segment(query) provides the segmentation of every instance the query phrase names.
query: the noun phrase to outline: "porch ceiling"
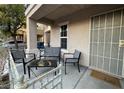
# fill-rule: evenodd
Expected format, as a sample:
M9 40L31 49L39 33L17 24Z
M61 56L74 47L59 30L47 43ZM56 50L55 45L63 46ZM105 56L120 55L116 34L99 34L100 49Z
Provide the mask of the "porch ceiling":
M100 4L102 5L88 4L44 4L40 6L40 8L35 11L30 17L40 23L46 24L50 24L48 25L52 24L61 19L67 17L69 18L71 14L71 16L73 16L78 14L78 12L82 12L84 14L80 14L84 16L85 14L87 17L87 14L91 15L96 14L100 12L102 12L113 9L115 8L124 6L124 5L118 5L110 4L106 5L102 4L104 5Z
M90 5L63 5L61 6L51 13L46 16L46 18L53 20L56 20L61 17L69 15L75 12L84 8L86 8Z
M84 9L91 6L92 5L83 4L85 5L81 4L45 4L41 6L31 17L33 19L39 22L50 23L50 24L54 22L56 20L62 17L67 16L76 12L77 11L82 10L80 9Z

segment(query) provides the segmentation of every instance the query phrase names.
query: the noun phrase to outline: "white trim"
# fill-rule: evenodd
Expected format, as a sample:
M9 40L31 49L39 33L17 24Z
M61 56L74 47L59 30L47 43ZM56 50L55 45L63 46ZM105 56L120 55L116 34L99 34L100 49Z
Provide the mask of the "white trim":
M110 44L112 42L106 42L106 44ZM93 42L94 43L104 43L102 42ZM115 43L112 44L119 44L119 41L118 43L115 42ZM92 43L92 42L91 42L91 43Z
M26 10L25 11L25 16L27 16L30 12L36 5L37 4L30 4Z
M106 29L104 28L108 29L111 29L111 27L103 27L98 29ZM124 27L124 26L115 26L112 28L119 28ZM89 30L98 30L95 28L91 29Z
M25 12L25 16L27 17L31 17L43 4L33 4L33 6L32 4L30 8L30 5ZM29 8L29 9L28 10L28 8Z
M60 39L63 38L69 38L67 37L60 37Z
M99 47L99 43L97 43L97 54L98 56L99 51L98 53ZM98 32L98 36L97 39L98 37L97 42L99 42L99 29L100 31L99 27L97 30L98 30L97 34ZM98 25L100 28L100 16L97 17L99 17L98 20ZM98 58L99 58L97 55L97 63L96 61L97 64L97 68L99 63Z
M105 56L105 40L106 30L105 32L106 28L106 26L107 20L106 22L107 16L105 13L105 23L104 36L104 44L103 51L103 55L105 58L104 54ZM102 70L104 69L104 57L103 59Z
M113 31L114 19L114 10L112 13L112 28L111 26L112 30L111 36L110 49L110 58L111 58L112 52L112 43L113 35ZM109 60L109 72L111 73L110 68L112 61L111 63L111 59L110 59Z
M122 26L123 16L123 10L120 10L121 12L120 25L121 26ZM119 60L117 60L117 72L115 73L120 74L118 73L119 71L119 66L118 68L119 64ZM120 42L121 38L121 33L122 27L120 27L119 40ZM119 59L120 47L118 47L118 59ZM121 72L121 74L122 74L122 73Z
M120 61L124 61L122 59L112 58L111 59L119 60ZM107 57L96 55L94 56L100 57L109 58L111 57ZM95 55L90 55L93 56Z
M91 32L91 17L89 20L89 68L91 65L91 52L92 54L91 47L91 38L92 40L91 35L92 35Z
M124 50L123 52L123 61L122 72L122 77L124 77Z

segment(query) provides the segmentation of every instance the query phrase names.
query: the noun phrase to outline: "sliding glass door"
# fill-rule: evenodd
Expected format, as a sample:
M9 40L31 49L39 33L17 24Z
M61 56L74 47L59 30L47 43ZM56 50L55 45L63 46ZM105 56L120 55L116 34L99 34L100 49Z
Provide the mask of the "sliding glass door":
M120 10L113 11L91 17L91 31L90 48L90 66L94 69L108 73L114 75L118 76L122 76L123 62L123 57L124 49L123 47L119 47L119 42L120 40L124 40L124 9L120 9Z

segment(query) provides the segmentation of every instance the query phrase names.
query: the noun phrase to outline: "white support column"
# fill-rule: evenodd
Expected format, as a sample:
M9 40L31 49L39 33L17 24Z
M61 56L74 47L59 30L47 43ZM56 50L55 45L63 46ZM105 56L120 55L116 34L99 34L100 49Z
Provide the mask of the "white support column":
M33 20L28 17L26 18L27 28L27 48L26 52L30 52L33 53L38 54L37 43L37 28L36 21Z
M27 49L29 50L38 48L37 47L37 26L35 21L27 17Z
M51 31L51 26L47 26L45 27L44 36L44 45L47 46L48 46L48 42L50 45L50 41Z
M44 46L48 46L48 35L47 34L49 33L45 32L44 33Z

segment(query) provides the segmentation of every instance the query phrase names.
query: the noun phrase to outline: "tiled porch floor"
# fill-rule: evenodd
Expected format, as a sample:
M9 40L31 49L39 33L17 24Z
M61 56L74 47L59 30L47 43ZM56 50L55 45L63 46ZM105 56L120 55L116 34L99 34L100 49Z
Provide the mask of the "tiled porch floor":
M77 69L77 66L75 66L72 64L68 64L67 67L67 73L65 76L64 71L64 66L62 67L63 79L63 89L116 89L117 87L101 80L95 78L90 76L91 70L90 70L85 67L81 67L81 72L79 73ZM44 73L44 72L49 70L51 68L38 68L38 70L36 70L35 68L33 69L36 74ZM18 70L20 74L23 74L23 69L22 64L18 64L17 67ZM28 76L28 72L25 76L25 79L28 80L29 80ZM33 74L32 76L31 74L31 79L34 78Z

